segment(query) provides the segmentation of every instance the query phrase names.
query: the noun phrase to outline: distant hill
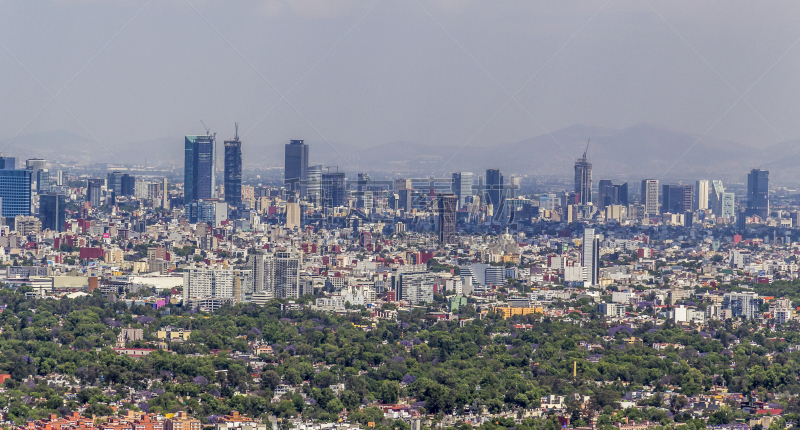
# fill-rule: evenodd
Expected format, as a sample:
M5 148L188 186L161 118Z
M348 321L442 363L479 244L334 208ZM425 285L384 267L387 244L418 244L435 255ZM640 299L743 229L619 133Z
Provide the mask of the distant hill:
M489 168L499 168L506 174L546 175L568 177L572 175L574 162L585 150L587 139L591 138L588 154L595 180L637 181L647 177L668 181L692 181L698 178L717 178L728 181L744 182L748 171L753 168L770 169L773 181L789 184L800 183L800 139L756 149L734 142L705 138L653 124L642 123L623 129L576 125L516 142L500 143L487 147L436 145L418 142L389 142L366 148L355 147L344 143L308 141L311 146L311 163L338 167L349 174L363 171L393 176L445 176L454 171L482 172ZM72 162L100 162L155 165L181 165L183 161L183 136L167 137L138 142L99 144L90 138L63 131L19 135L2 153L22 159L35 157ZM283 144L254 142L243 138L244 163L246 167L283 167ZM0 149L8 143L0 140ZM222 138L218 150L222 152Z

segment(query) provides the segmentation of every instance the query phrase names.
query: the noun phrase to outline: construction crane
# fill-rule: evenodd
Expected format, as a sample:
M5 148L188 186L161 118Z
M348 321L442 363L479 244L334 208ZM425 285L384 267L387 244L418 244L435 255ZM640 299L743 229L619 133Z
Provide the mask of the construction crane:
M201 123L205 129L207 133L207 135L210 135L210 129L204 124L203 120L200 120Z
M585 150L583 154L583 159L585 160L587 159L587 155L590 142L590 137L587 141L587 144Z
M235 134L234 139L235 141L239 141L238 132L238 122L235 122Z

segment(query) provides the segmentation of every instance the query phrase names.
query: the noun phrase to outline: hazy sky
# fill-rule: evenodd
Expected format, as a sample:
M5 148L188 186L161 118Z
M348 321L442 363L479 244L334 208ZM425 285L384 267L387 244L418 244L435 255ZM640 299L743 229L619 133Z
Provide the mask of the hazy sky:
M800 2L607 0L601 1L356 0L0 0L0 140L23 134L62 129L95 137L109 147L137 141L202 132L201 119L224 139L232 135L235 120L246 143L275 145L293 138L366 146L396 141L457 145L489 145L516 141L575 124L621 128L642 122L660 123L670 128L760 146L800 137Z

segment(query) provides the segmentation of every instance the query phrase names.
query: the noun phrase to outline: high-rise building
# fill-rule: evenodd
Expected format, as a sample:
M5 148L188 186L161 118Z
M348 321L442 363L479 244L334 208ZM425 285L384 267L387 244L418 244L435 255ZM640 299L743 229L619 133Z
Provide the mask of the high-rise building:
M321 205L323 192L322 189L322 173L323 165L314 165L307 168L304 183L305 196L308 201L316 205Z
M0 170L14 170L17 168L16 165L16 157L6 157L0 156Z
M486 169L486 177L485 194L487 197L487 205L491 204L493 206L494 214L500 214L502 211L502 206L504 202L504 193L505 187L503 175L502 176L499 169Z
M114 193L116 197L127 196L133 196L135 193L135 185L136 181L135 177L129 174L118 171L107 173L107 190Z
M582 265L586 271L585 286L593 286L599 284L599 260L600 242L599 237L595 235L595 230L592 228L587 228L584 230L582 260Z
M95 178L91 178L87 180L87 184L86 201L90 202L91 206L94 208L100 207L101 203L103 180Z
M242 202L242 163L241 142L238 136L238 124L236 124L236 132L234 138L231 140L224 141L224 186L225 202L234 207L239 207Z
M184 271L183 295L184 297L184 303L188 303L190 299L204 299L208 298L227 299L233 299L233 269L210 267L206 268L192 267Z
M31 170L0 170L0 199L2 216L8 218L13 218L18 215L27 216L31 214Z
M170 210L171 204L170 199L170 195L168 189L168 180L166 177L163 179L162 192L162 207L166 210Z
M753 169L748 176L747 201L747 215L751 216L755 215L765 219L769 216L769 171L758 169Z
M261 251L248 255L247 265L252 274L253 293L266 293L267 298L298 298L306 292L300 290L300 272L302 256L298 253L286 251L272 253Z
M64 194L50 192L39 195L39 218L42 224L42 230L49 229L53 231L61 232L65 230L66 212L66 199Z
M36 158L26 160L26 169L31 171L34 176L38 171L46 168L46 160L37 158Z
M458 197L454 194L443 194L438 197L438 231L439 241L443 244L452 244L456 242L456 210L458 202Z
M51 184L50 173L48 169L43 169L36 172L36 186L37 194L42 194L48 192L51 188Z
M299 192L302 197L304 195L302 182L306 177L306 172L308 168L309 160L309 149L303 140L291 140L290 143L285 145L285 183L287 190Z
M681 214L692 210L693 202L693 190L691 185L670 185L666 184L663 185L662 198L663 199L661 211L663 213Z
M698 180L696 183L695 203L693 207L697 210L702 210L709 209L709 180Z
M330 208L344 206L345 202L345 176L344 172L338 172L334 173L323 173L321 179L322 183L323 207Z
M395 287L396 296L397 300L403 300L408 302L409 304L414 305L433 302L434 275L426 271L418 271L416 272L402 272L397 275Z
M581 158L577 159L574 167L575 171L574 190L577 196L580 205L587 205L592 203L592 164L588 162L586 153L585 152Z
M642 181L641 190L641 198L640 202L644 207L645 216L658 215L659 211L658 196L659 192L658 185L658 180L652 179L646 179Z
M453 181L452 186L452 192L458 197L458 208L466 207L466 199L474 194L473 188L474 176L472 172L458 172L452 174Z
M627 183L619 185L613 185L610 180L600 180L598 188L598 199L597 206L602 209L610 205L619 205L628 206L628 187Z
M194 136L189 135L185 136L185 159L184 182L184 204L189 205L191 202L203 199L211 199L215 197L216 172L215 173L216 153L216 140L215 135L207 134L208 135Z

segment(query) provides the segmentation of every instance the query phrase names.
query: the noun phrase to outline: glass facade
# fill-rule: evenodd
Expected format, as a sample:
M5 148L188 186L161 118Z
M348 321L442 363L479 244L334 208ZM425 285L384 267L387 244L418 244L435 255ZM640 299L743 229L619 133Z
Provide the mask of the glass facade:
M3 217L12 218L18 215L22 215L27 216L31 214L31 170L0 170L0 194Z
M185 159L184 182L184 203L189 204L194 201L214 198L214 187L216 182L215 173L215 135L204 135L202 136L185 136Z

